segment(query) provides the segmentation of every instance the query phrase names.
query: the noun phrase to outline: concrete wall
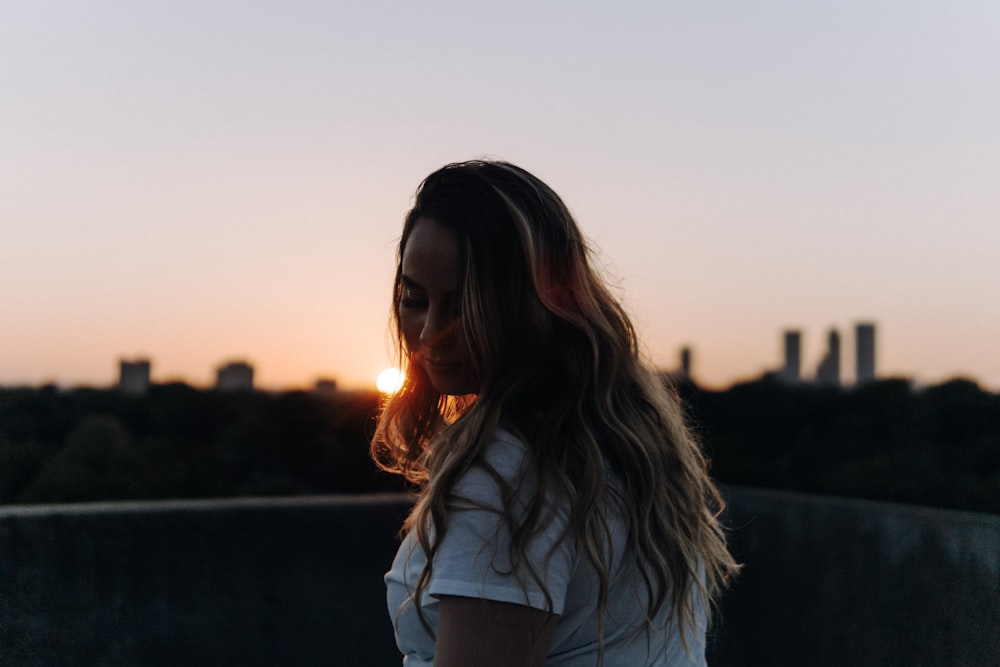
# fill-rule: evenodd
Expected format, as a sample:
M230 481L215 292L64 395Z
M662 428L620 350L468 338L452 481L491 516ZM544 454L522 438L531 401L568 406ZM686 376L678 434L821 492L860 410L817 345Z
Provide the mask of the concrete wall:
M385 611L382 577L395 549L397 530L409 505L399 496L352 497L0 508L0 665L326 665L375 667L400 664ZM747 567L723 602L724 621L715 632L709 657L716 667L743 665L964 665L1000 665L1000 517L938 511L746 489L727 488L733 547Z
M746 567L723 602L723 624L716 631L712 652L718 665L761 665L954 667L1000 666L1000 516L957 512L742 488L727 490L733 549Z
M382 577L396 548L396 535L408 505L398 496L198 502L135 503L0 509L0 665L63 666L184 666L400 665L385 607Z

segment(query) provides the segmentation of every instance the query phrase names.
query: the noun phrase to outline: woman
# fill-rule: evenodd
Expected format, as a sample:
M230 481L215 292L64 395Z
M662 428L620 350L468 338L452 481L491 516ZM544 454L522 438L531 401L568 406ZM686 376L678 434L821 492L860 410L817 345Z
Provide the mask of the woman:
M405 538L386 578L390 611L406 667L586 665L704 665L704 642L709 610L728 576L737 570L715 515L722 502L675 398L640 360L636 338L628 317L590 266L585 241L562 200L537 177L507 162L476 161L447 165L423 181L399 242L392 313L407 377L400 391L386 399L371 449L382 468L402 474L419 489L418 501L404 526Z

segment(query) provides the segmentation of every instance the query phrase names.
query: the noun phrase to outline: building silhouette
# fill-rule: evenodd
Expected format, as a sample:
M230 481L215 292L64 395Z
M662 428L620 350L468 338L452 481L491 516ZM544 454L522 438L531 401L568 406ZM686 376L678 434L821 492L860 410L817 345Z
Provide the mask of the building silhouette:
M132 395L144 395L149 391L150 382L151 362L147 359L127 360L123 359L119 361L119 380L118 389L124 393Z
M833 386L839 386L841 381L840 378L840 339L839 334L836 329L831 329L828 334L828 341L827 350L817 369L816 380L818 384Z
M691 371L692 353L690 347L683 347L680 352L680 378L685 381L690 381L691 377Z
M233 361L217 368L216 389L222 391L253 391L253 367L248 363L241 361Z
M875 323L858 323L855 331L856 343L856 383L861 384L875 380L876 375L875 342Z
M317 396L323 398L331 398L337 395L337 385L336 380L324 378L316 381L313 392Z
M796 330L786 330L784 333L784 367L782 373L782 377L785 381L798 383L801 379L801 333Z

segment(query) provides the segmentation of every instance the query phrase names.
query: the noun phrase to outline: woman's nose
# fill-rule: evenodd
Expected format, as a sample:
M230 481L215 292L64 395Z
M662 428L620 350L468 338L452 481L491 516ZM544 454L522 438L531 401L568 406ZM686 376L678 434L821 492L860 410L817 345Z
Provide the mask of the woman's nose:
M432 309L426 314L420 334L420 342L425 345L434 345L439 343L449 335L453 327L453 322L448 313L444 313L436 309Z

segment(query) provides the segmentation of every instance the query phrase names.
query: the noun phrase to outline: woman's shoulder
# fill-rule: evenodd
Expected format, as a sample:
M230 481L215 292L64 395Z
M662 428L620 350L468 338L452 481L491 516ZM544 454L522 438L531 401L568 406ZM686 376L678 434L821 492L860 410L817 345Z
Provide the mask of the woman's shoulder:
M523 488L523 483L533 477L529 448L521 438L510 430L501 427L490 437L474 463L461 476L456 482L454 490L458 496L471 497L481 499L485 496L492 497L503 495L502 487L506 487L508 491L515 488Z
M507 428L499 427L488 442L482 454L481 459L495 466L505 467L515 465L519 467L528 459L529 448L523 439Z
M530 466L529 457L530 452L529 448L522 438L506 428L500 427L492 434L484 445L470 468L469 473L485 472L505 480L521 477Z

